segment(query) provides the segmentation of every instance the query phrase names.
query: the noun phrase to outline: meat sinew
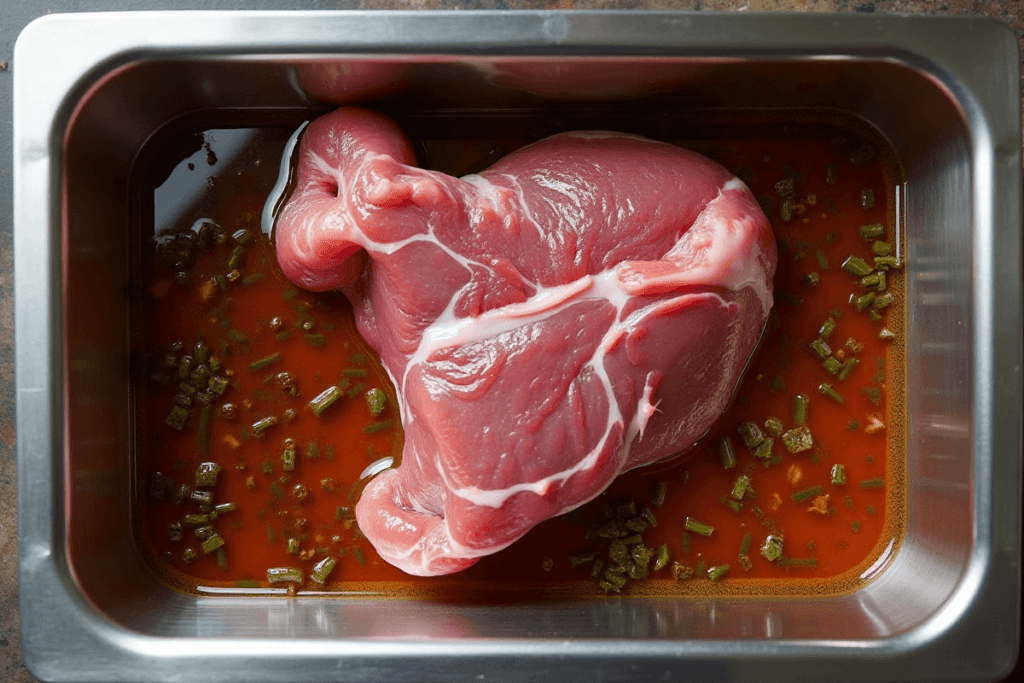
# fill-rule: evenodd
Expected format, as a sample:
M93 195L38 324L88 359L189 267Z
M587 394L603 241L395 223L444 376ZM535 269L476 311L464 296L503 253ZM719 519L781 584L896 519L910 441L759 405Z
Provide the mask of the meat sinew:
M276 235L279 264L294 283L315 290L341 288L352 302L360 332L379 353L398 391L406 440L401 465L376 477L367 486L356 509L359 526L383 558L412 575L438 575L459 571L514 542L536 524L592 500L621 472L667 457L696 443L726 407L771 308L776 251L769 224L747 187L719 165L693 152L636 136L605 132L562 133L514 152L483 173L459 179L414 167L412 148L393 120L367 110L347 107L312 122L302 138L295 191L279 216Z

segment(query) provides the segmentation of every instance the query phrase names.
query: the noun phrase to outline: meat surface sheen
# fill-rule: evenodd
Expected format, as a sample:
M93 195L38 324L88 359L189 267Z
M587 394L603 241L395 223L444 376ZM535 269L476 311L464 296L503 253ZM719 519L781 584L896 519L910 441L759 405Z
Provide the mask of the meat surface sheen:
M401 465L370 480L356 508L357 523L383 559L413 575L438 575L459 571L514 542L538 523L594 499L622 472L692 447L726 408L771 308L776 249L768 222L746 185L716 163L687 150L635 136L608 132L581 132L556 135L514 152L483 173L460 179L415 167L410 143L390 118L349 106L311 123L301 142L296 189L278 218L276 239L279 263L292 282L317 291L341 288L352 302L359 330L379 354L396 387L406 436Z

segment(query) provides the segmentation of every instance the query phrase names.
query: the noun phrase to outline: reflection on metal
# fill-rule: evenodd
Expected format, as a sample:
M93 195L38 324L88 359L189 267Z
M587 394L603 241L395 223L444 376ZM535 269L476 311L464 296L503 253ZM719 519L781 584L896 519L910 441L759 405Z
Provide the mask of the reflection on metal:
M261 231L268 236L272 236L274 226L278 214L289 196L295 181L295 170L297 166L294 158L302 133L308 125L310 121L304 121L291 136L286 144L282 155L278 179L274 187L265 202L261 218Z
M893 552L895 544L895 539L891 539L886 548L877 560L862 574L860 578L866 581L874 578L880 574L886 567L894 556Z

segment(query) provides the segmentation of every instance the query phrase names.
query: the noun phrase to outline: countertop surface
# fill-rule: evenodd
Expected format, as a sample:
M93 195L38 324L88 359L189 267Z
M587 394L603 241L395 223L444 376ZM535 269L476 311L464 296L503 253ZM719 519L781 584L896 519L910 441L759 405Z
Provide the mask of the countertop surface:
M12 82L17 65L13 60L14 44L23 27L44 14L112 10L254 9L263 10L399 9L404 10L550 9L555 10L590 9L624 9L738 12L818 12L988 16L1006 22L1024 42L1024 0L882 0L871 2L857 0L666 0L252 0L28 0L3 4L0 14L0 200L0 683L21 683L37 680L22 666L19 642L16 445L15 413L12 225ZM1014 680L1021 671L1020 663L1008 680Z

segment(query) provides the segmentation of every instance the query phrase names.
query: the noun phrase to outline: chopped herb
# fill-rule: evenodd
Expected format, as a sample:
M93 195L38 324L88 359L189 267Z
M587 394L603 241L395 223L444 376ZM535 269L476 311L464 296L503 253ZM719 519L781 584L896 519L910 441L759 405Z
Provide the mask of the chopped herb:
M829 263L823 251L818 249L816 252L816 258L820 268L825 269L829 269Z
M873 505L869 504L865 506L865 510L868 514L872 515L876 515L877 513L876 509Z
M861 238L867 240L871 240L875 238L880 237L884 234L885 230L883 225L879 223L874 223L872 224L865 224L860 226L859 231Z
M255 361L249 364L248 369L253 372L261 370L271 365L280 361L281 357L281 353L275 353Z
M817 286L820 282L820 275L816 272L810 272L802 278L802 284L804 287L811 288Z
M890 292L886 292L879 295L873 300L872 306L876 311L887 307L892 304L895 299L894 295Z
M861 530L861 524L859 520L853 520L851 524L851 528L854 533L859 533Z
M343 386L347 380L343 380L343 382L339 383L338 388L346 393L343 394L348 398L354 398L359 395L363 392L364 387L363 383L358 383L354 386L346 391Z
M694 574L694 569L677 562L674 562L671 569L673 579L678 581L690 579Z
M188 419L189 415L188 411L179 406L174 406L165 420L166 425L177 431L182 431Z
M384 421L380 421L368 424L363 427L363 433L370 434L382 431L391 427L392 423L390 419Z
M862 387L862 393L872 404L876 406L880 405L882 398L882 390L876 387Z
M745 533L741 542L739 553L741 555L747 554L752 543L753 538L751 533Z
M658 571L668 566L670 559L669 549L667 544L662 544L657 550L654 559L654 563L651 571Z
M279 420L276 416L269 416L264 418L263 418L252 424L252 429L255 436L262 437L265 431L271 427L278 424Z
M773 449L774 439L770 438L765 438L753 453L754 456L763 460L771 458L773 453Z
M769 561L773 562L780 558L783 550L783 538L779 535L773 534L769 534L760 548L760 554Z
M895 268L900 268L900 263L898 258L894 256L876 256L874 259L875 268L879 270L886 270L890 267Z
M873 479L861 480L859 483L860 488L865 489L876 489L884 487L884 480L881 478L871 478Z
M723 577L730 569L730 565L727 564L723 565L712 566L707 572L708 578L712 581L716 581Z
M739 427L738 431L745 446L752 449L761 443L765 438L763 433L757 425L757 424L751 421L743 422Z
M316 416L321 416L324 411L337 401L341 397L341 392L338 387L332 385L326 389L309 402L309 406Z
M810 349L819 360L823 360L831 356L832 352L831 349L825 340L819 337L813 340L809 345Z
M730 495L735 501L739 501L744 498L751 483L749 477L745 475L740 475L734 482Z
M718 451L723 468L729 469L736 466L736 459L731 440L727 436L723 436L718 441Z
M783 567L796 567L817 568L817 558L800 558L780 557L777 563L778 566Z
M685 522L685 530L696 533L705 537L710 537L714 530L714 528L690 517L686 517Z
M791 498L793 502L798 503L802 502L810 498L820 495L824 492L824 486L816 485L791 494Z
M836 486L841 486L846 484L846 478L845 467L841 464L834 464L831 469L831 483Z
M254 273L243 277L242 281L242 285L245 286L249 285L256 284L264 280L266 276L264 273Z
M777 374L773 376L769 385L769 389L774 393L780 393L785 390L785 384L782 379L780 375Z
M826 176L825 180L826 184L831 185L836 185L838 178L838 166L834 164L829 164L826 169Z
M303 575L300 569L289 567L276 567L267 569L267 581L272 584L285 582L290 583L302 583L303 579Z
M230 340L238 344L244 344L248 342L248 337L237 329L230 329L227 334Z
M790 453L798 453L808 450L813 447L813 439L810 430L805 426L798 426L786 432L782 435L783 444Z
M344 377L357 378L362 377L366 377L368 374L368 370L364 368L348 368L344 369L342 373Z
M316 583L321 584L325 583L326 579L336 566L337 560L332 557L327 557L316 564L313 569L310 576L310 580Z
M226 544L225 543L224 539L215 533L204 540L202 540L201 547L205 555L217 550Z
M830 338L835 329L836 325L835 319L827 318L825 322L821 326L818 333L820 338L823 340Z
M295 469L296 459L296 450L294 446L290 446L285 448L282 454L282 467L283 471L292 471Z
M862 277L870 274L873 270L863 259L851 255L842 263L842 268L855 276Z
M361 548L355 547L353 550L353 555L357 561L361 565L366 565L366 560Z
M745 571L750 571L754 565L747 554L740 554L738 557L738 561L741 567Z
M371 415L375 417L382 413L386 405L386 395L380 388L373 388L366 392L365 397Z
M875 206L876 200L874 190L869 188L861 189L860 202L863 209L869 209Z
M769 417L765 423L765 427L769 434L775 437L781 436L784 430L784 426L781 420L776 417Z
M844 398L839 393L834 390L830 384L826 383L821 383L818 388L822 394L841 404L845 403Z
M840 381L844 381L849 375L859 362L856 358L848 358L842 365L838 372L837 377Z
M216 485L218 475L221 470L221 466L213 462L203 462L197 467L194 480L197 487L212 487Z
M569 559L570 564L573 568L577 568L589 565L598 560L599 556L599 553L595 551L581 551L570 554Z
M790 292L786 291L779 292L779 298L786 304L792 307L798 307L802 304L802 299L796 295Z
M277 481L272 481L269 487L273 497L278 500L283 499L284 495L283 491Z
M651 504L659 507L664 503L667 493L667 484L664 482L657 482L655 486L654 493L652 497Z
M657 527L657 521L653 513L649 507L645 507L641 513L641 517L652 527Z

